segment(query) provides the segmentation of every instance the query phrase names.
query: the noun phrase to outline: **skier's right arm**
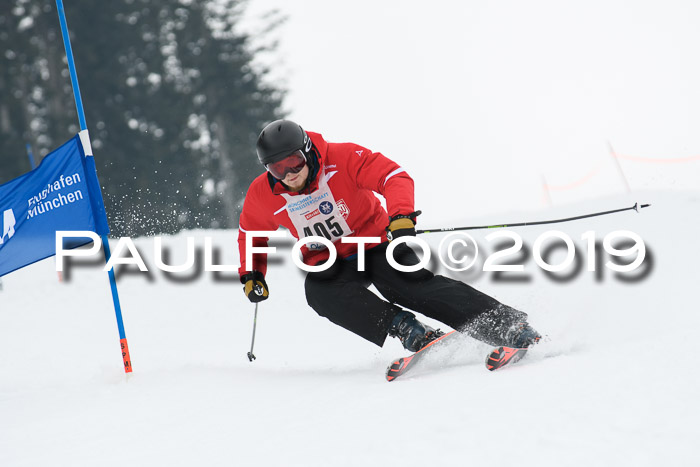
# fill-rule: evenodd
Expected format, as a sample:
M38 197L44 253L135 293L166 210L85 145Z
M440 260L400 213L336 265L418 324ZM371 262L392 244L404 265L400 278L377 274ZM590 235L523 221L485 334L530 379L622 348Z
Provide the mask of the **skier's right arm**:
M244 284L244 293L250 301L255 303L267 299L269 295L269 290L264 278L267 267L267 254L252 254L251 264L246 263L246 232L251 231L275 231L279 227L274 220L272 211L264 205L256 194L256 190L251 186L245 200L239 222L239 230L238 239L240 263L239 274L241 283ZM251 242L253 247L267 247L268 239L264 237L254 237Z

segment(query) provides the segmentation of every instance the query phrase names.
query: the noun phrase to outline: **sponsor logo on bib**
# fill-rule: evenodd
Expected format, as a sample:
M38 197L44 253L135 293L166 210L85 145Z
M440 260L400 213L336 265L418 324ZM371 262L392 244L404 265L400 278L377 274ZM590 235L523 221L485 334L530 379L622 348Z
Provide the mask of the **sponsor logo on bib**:
M325 215L330 214L333 210L333 206L331 202L327 201L324 201L320 203L319 208L320 212L324 214Z
M304 214L305 218L308 220L320 214L319 208L314 210L308 213Z
M346 204L344 200L345 199L341 199L336 202L338 209L339 213L341 214L343 218L347 219L347 218L349 214L349 209Z

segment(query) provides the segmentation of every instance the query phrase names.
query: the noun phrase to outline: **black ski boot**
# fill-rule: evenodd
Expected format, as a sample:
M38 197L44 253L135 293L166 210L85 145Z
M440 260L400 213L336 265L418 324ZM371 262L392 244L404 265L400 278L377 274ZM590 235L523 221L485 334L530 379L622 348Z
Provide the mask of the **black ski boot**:
M541 340L541 335L526 322L520 322L511 327L508 333L507 338L510 347L523 349L537 343Z
M388 334L393 337L398 337L405 349L412 352L416 352L444 334L442 331L434 329L418 321L413 313L406 311L401 311L395 316L389 329Z

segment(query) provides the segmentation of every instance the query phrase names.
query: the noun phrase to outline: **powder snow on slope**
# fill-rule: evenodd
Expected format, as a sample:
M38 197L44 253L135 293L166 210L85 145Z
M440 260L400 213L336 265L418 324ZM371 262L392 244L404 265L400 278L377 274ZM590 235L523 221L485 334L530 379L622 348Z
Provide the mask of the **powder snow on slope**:
M448 465L694 465L700 383L692 348L700 323L696 302L700 196L695 193L650 192L569 205L517 218L517 213L461 221L496 223L564 217L640 203L652 203L650 208L562 224L513 229L530 249L528 255L509 258L526 264L523 273L453 273L438 264L436 268L529 313L533 325L549 338L520 363L498 372L487 372L483 361L490 347L467 338L395 382L385 382L384 372L391 359L407 354L393 338L380 349L318 317L305 303L302 274L289 259L291 241L276 241L280 254L269 270L270 299L260 304L253 364L248 361L254 307L244 297L236 274L198 271L168 275L153 267L153 237L135 240L151 272L145 274L132 267L117 267L120 296L134 371L127 379L123 372L108 282L101 257L74 262L64 283L57 281L53 258L4 276L0 310L0 466L150 466L154 465L327 466L387 465L424 466L438 462ZM600 276L582 267L561 282L547 276L533 263L531 246L548 229L566 232L585 255L584 232L595 231L598 241L613 230L632 230L644 239L648 256L640 277L617 275L599 263ZM187 236L193 236L200 255L206 238L211 236L219 264L236 264L236 231L190 231L162 239L173 265L183 261ZM490 230L469 232L488 251ZM436 250L445 233L421 236Z

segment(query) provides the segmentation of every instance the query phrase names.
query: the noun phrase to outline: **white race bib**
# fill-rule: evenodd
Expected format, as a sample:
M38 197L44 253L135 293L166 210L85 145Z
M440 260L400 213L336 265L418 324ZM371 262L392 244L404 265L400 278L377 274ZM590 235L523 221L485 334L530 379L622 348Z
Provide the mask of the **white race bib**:
M353 233L345 219L348 213L347 207L343 201L338 204L329 188L327 174L322 174L319 179L319 186L317 190L309 195L295 196L285 193L281 193L286 201L286 210L300 238L312 236L322 236L333 242L343 237ZM309 243L305 246L310 250L321 250L327 247L320 243Z

